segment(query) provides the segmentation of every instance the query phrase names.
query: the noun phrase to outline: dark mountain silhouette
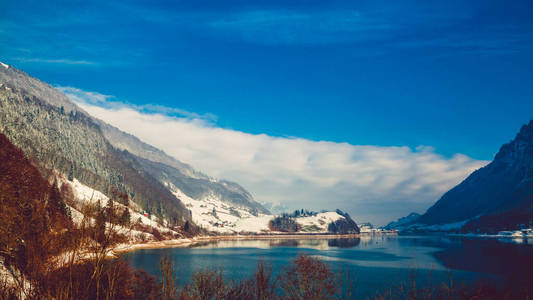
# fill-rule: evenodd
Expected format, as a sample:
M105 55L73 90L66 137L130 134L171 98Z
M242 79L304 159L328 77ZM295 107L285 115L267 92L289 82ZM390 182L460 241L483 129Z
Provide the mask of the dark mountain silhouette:
M464 221L470 221L463 227L463 231L480 231L489 232L508 229L516 229L531 226L533 222L533 120L521 128L514 140L502 146L492 162L486 166L475 171L461 183L446 193L415 222L428 225L443 224Z

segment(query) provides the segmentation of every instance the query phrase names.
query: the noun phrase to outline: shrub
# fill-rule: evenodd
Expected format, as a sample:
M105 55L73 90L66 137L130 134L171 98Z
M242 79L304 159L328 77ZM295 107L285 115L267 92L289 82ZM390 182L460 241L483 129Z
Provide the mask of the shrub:
M336 278L328 266L318 259L305 255L301 255L292 261L288 268L279 277L280 287L285 297L289 299L333 299L337 292L337 285Z

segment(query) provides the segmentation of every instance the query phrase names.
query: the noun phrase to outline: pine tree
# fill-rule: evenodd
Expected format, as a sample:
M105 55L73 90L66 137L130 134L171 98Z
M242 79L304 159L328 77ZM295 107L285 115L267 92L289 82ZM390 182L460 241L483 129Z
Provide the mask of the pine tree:
M60 215L67 216L67 208L61 196L61 194L58 188L55 179L53 183L50 187L48 203L49 209L51 216L54 220L60 219Z
M71 163L68 175L68 179L69 181L73 181L74 177L74 169L72 164Z
M128 208L125 208L120 218L120 224L123 225L128 225L130 224L130 220L131 216Z

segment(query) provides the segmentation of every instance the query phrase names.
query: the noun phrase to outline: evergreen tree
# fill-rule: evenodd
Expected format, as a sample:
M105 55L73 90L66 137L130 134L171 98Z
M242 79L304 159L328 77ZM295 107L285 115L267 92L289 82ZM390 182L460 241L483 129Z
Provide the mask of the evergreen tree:
M61 194L58 188L57 189L57 184L55 180L51 186L50 185L48 204L50 215L50 216L54 221L61 217L61 215L65 216L69 215L67 213L67 208L61 196Z
M130 220L131 216L128 208L125 208L120 218L120 224L123 225L128 225L130 224Z
M71 163L70 168L68 174L67 180L68 179L69 181L73 181L74 177L74 168L72 164Z
M188 232L190 231L191 227L191 226L188 220L187 220L184 225L183 227L183 231Z

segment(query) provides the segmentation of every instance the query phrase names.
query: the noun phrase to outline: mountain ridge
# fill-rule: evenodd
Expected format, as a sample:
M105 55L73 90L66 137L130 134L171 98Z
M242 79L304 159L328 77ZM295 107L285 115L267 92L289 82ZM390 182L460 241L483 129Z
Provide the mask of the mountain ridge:
M262 213L269 213L268 209L264 208L261 204L255 201L250 193L237 183L221 179L216 179L208 176L196 170L189 165L178 160L167 154L162 150L156 148L142 141L138 138L115 127L99 120L104 135L113 146L123 151L125 150L141 158L141 164L145 166L145 170L163 182L171 181L174 185L190 197L202 199L211 192L217 194L223 202L229 202L238 205L245 205Z
M507 143L502 145L491 163L475 171L459 184L448 191L420 217L413 221L420 225L438 227L438 225L466 223L460 227L462 231L476 231L495 232L502 230L520 229L520 227L533 225L533 119L528 124L523 125L514 139Z
M217 191L220 198L224 201L237 203L243 205L248 205L251 210L256 210L264 213L268 213L267 209L253 199L252 195L238 184L224 180L215 180L202 173L195 170L190 166L168 155L161 150L154 147L125 132L90 115L65 95L50 85L32 77L23 71L10 66L4 67L0 70L0 86L22 92L32 96L47 104L60 110L61 114L69 115L76 118L86 117L98 126L100 132L108 143L114 148L121 152L126 151L141 158L164 164L172 168L172 173L183 180L182 181L192 179L197 188L190 195L194 197L200 197L211 191ZM140 169L161 182L163 178L161 170L157 172L140 167L139 159L129 156L130 162L135 162ZM177 187L191 191L178 181L174 182Z

